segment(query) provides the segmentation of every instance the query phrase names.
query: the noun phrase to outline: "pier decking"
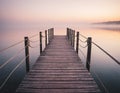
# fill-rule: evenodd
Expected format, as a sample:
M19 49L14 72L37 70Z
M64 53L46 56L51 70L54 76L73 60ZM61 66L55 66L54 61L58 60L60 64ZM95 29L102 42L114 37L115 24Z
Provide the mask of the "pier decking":
M97 85L90 73L84 66L81 61L77 54L69 43L66 37L67 36L54 36L54 38L46 48L36 62L32 68L27 74L21 83L16 91L16 93L100 93L100 90Z

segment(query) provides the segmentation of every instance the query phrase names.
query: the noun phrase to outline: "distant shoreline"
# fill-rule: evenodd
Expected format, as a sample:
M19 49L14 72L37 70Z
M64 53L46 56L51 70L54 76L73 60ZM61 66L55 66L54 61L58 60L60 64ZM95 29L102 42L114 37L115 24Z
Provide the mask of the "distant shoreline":
M92 23L95 24L101 24L114 25L120 25L120 21L106 21L108 22L104 22Z

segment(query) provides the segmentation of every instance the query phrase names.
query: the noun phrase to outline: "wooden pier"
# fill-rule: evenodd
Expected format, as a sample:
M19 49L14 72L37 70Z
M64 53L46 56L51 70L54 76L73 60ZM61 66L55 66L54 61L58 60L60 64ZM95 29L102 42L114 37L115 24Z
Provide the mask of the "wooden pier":
M83 64L74 49L70 44L67 39L66 36L54 36L54 38L50 42L42 53L40 57L38 58L36 62L32 68L27 74L21 83L16 91L16 93L100 93L100 90L97 85L90 73Z

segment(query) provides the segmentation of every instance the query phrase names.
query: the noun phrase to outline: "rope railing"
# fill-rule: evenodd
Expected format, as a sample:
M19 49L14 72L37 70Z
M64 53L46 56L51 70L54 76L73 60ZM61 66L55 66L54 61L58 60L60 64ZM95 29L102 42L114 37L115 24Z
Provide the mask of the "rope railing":
M120 65L120 61L119 61L110 54L105 50L97 44L94 42L92 42L92 38L91 37L87 37L83 35L78 32L77 31L76 40L76 50L77 54L79 50L80 51L82 55L86 58L86 67L89 71L90 70L90 66L91 56L91 47L92 49L91 45L93 44L94 45L107 55L119 65ZM104 84L95 71L91 69L93 73L101 85L103 89L104 88L105 93L109 93L107 89ZM70 42L71 42L72 39L70 38L73 38L71 33L72 33L73 30L69 28L67 28L67 37ZM83 48L84 48L88 47L87 52L87 58L84 53L79 47L79 46ZM87 45L85 46L81 46L81 44L79 44L79 41L83 43L87 43ZM83 41L82 39L81 41L80 36L84 38L85 39L87 40Z
M93 44L101 50L106 54L112 59L119 65L120 65L120 62L110 54L102 48L97 44L94 42L91 43Z
M29 39L29 42L34 43L39 42L39 40L35 40L35 41Z
M89 46L87 44L84 46L80 44L78 45L82 48L85 48Z
M88 41L86 40L84 41L80 39L79 38L80 42L85 43Z
M38 36L38 34L36 34L31 36L28 38L33 38Z
M5 62L3 63L5 64L0 65L0 69L1 69L5 66L15 58L21 53L23 52L24 48L20 49L17 53L14 54L16 55L14 55Z
M89 39L87 37L81 34L78 34L81 36L86 39Z
M79 46L83 48L86 48L88 45L88 47L92 44L96 46L97 47L107 55L119 65L120 65L120 61L119 61L115 58L109 53L97 44L96 43L91 41L89 42L88 38L90 38L89 36L87 39L87 37L83 35L78 32L79 35L76 35L76 37L79 41L77 41L76 39L76 43L77 43L78 43L78 44L76 44L76 52L78 52L79 47L78 49L77 47ZM73 30L69 28L67 28L67 34L68 40L71 40L72 34L71 34ZM81 46L83 45L79 44L79 42L80 40L82 43L87 43L87 45L85 46ZM79 37L80 36L82 37L87 40L84 41L79 38ZM92 39L92 38L91 37L91 39ZM91 54L91 53L90 52L90 54Z
M15 68L11 71L7 77L0 86L0 91L2 89L7 82L11 76L21 64L25 61L26 63L26 72L29 72L30 67L29 64L30 66L29 62L30 64L29 59L29 46L31 48L35 48L39 46L40 48L40 55L41 55L43 51L42 48L42 41L43 43L42 38L46 39L45 40L44 44L45 42L45 48L48 44L48 42L49 44L54 37L54 28L49 28L51 29L45 30L44 34L46 35L42 35L42 32L39 33L39 40L34 40L34 41L30 39L34 38L38 36L38 34L36 34L32 36L31 35L28 39L28 37L24 37L24 40L23 40L12 45L8 47L1 50L0 49L0 53L5 51L6 50L19 44L24 42L25 45L23 46L25 47L21 49L10 58L5 62L1 65L0 64L0 69L1 69L5 66L11 61L16 58L19 54L23 52L24 48L25 49L25 58L21 60L19 64L17 64ZM35 46L31 46L30 43L36 43L39 42L40 44Z
M38 48L40 45L33 46L29 45L30 48Z
M85 59L86 57L83 51L79 48L79 50L83 56Z
M21 64L25 61L26 57L24 59L23 58L19 64L17 64L17 65L10 73L4 81L0 87L0 91L2 89L11 76ZM29 57L29 56L30 55L26 56Z
M23 40L21 41L20 41L7 47L3 49L0 50L0 54L1 53L13 47L22 43L23 43L24 40Z

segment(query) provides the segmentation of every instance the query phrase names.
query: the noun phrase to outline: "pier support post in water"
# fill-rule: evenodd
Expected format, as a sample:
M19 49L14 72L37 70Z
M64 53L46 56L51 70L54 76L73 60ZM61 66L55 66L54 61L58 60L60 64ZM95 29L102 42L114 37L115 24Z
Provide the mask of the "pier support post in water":
M78 55L79 45L79 32L77 32L77 36L76 43L76 51Z
M42 52L42 32L39 33L40 39L40 56Z
M28 37L24 37L25 47L25 52L26 64L26 72L29 72L30 67L29 66L29 38Z
M87 42L88 47L87 52L86 67L88 70L89 71L90 70L90 66L91 56L91 48L92 38L90 37L88 37Z

